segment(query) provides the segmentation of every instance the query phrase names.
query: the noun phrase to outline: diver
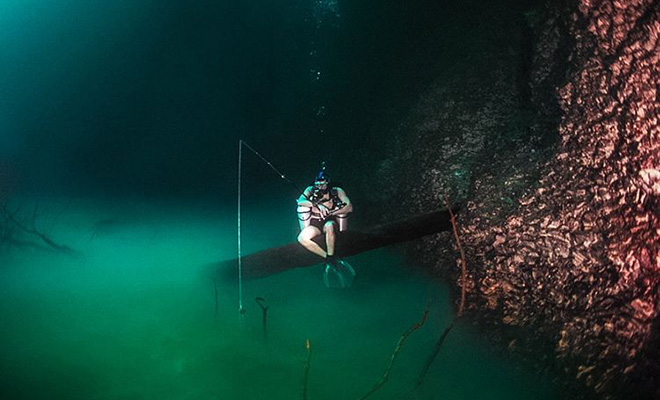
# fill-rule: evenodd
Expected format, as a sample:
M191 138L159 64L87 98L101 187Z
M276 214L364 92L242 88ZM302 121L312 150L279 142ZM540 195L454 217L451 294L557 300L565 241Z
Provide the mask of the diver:
M349 287L355 275L353 268L345 261L335 257L335 247L337 234L348 229L348 214L352 212L353 208L351 201L343 189L330 183L329 175L326 171L326 166L323 162L321 169L316 176L312 185L307 187L297 200L297 211L301 231L298 237L298 242L308 250L325 259L325 268L324 281L327 287ZM312 239L325 233L325 250Z

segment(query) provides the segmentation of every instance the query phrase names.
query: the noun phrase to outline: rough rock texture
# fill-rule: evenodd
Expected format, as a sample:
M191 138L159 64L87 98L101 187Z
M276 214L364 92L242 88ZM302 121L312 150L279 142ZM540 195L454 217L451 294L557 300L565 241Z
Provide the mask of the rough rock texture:
M543 257L544 263L558 265L569 280L578 283L573 291L576 300L569 303L573 317L563 319L556 351L560 356L577 358L585 363L575 372L598 390L607 391L609 385L624 387L629 380L648 385L642 394L660 396L658 360L649 359L643 349L659 339L658 332L653 332L653 321L658 318L660 273L660 108L658 101L660 78L660 1L586 1L582 0L571 17L570 32L576 39L572 56L573 68L567 84L559 89L563 118L559 128L562 142L558 152L548 167L548 173L536 194L522 201L535 201L537 195L542 200L519 213L524 222L543 216L542 224L561 224L552 230L544 229L544 233L554 234L545 244L560 250L554 259ZM555 212L545 213L536 211L543 203Z
M513 76L522 74L494 45L490 71L478 70L490 85L476 84L473 92L464 88L473 79L462 74L460 90L444 83L426 93L398 134L391 159L383 164L381 173L402 184L414 200L400 199L413 213L440 203L445 192L467 205L461 217L461 232L471 268L468 286L472 317L489 325L514 349L550 344L550 357L542 363L558 367L565 377L573 377L599 396L621 397L632 392L635 398L660 398L660 361L657 356L660 340L660 131L660 1L649 0L578 0L550 3L543 15L527 15L535 39L536 52L527 77L530 87L530 113ZM443 243L449 237L436 237L421 244L425 258L441 274L458 281L458 267L446 269L452 253ZM524 49L513 50L508 54L514 58L523 54ZM551 145L553 134L559 141Z

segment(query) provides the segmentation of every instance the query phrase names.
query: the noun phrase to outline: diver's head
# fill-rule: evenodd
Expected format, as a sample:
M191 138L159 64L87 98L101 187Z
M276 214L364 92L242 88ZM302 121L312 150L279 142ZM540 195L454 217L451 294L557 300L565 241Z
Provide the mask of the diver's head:
M328 181L326 180L322 180L316 179L318 180L315 180L313 185L315 189L323 192L327 191L328 187Z
M318 190L324 191L327 190L329 183L329 176L326 171L326 166L325 162L323 162L320 170L317 174L314 181L314 187Z

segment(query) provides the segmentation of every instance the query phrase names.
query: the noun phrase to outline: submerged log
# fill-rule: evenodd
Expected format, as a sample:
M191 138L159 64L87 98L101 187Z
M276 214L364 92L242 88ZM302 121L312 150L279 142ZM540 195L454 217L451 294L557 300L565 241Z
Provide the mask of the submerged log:
M446 210L440 210L373 227L362 232L354 231L345 231L337 235L336 252L338 257L347 257L378 248L413 240L435 233L451 230L450 213ZM308 251L298 243L294 242L280 247L267 249L242 257L242 266L243 278L258 278L295 268L312 266L323 262L322 258ZM219 275L226 278L236 277L237 271L238 259L232 259L213 264ZM322 235L314 239L323 247L326 236ZM460 209L457 205L451 209L455 214Z

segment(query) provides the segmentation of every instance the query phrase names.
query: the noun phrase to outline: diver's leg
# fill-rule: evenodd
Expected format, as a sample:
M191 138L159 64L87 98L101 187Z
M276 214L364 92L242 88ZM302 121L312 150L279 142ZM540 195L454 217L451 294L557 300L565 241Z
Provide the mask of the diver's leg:
M317 227L313 226L307 226L302 230L298 236L298 242L302 245L308 250L321 257L325 258L327 254L321 247L312 240L315 237L321 234L321 231Z
M333 221L329 221L324 224L323 230L325 234L327 253L327 257L331 257L334 255L336 235L335 230L336 232L336 225Z

